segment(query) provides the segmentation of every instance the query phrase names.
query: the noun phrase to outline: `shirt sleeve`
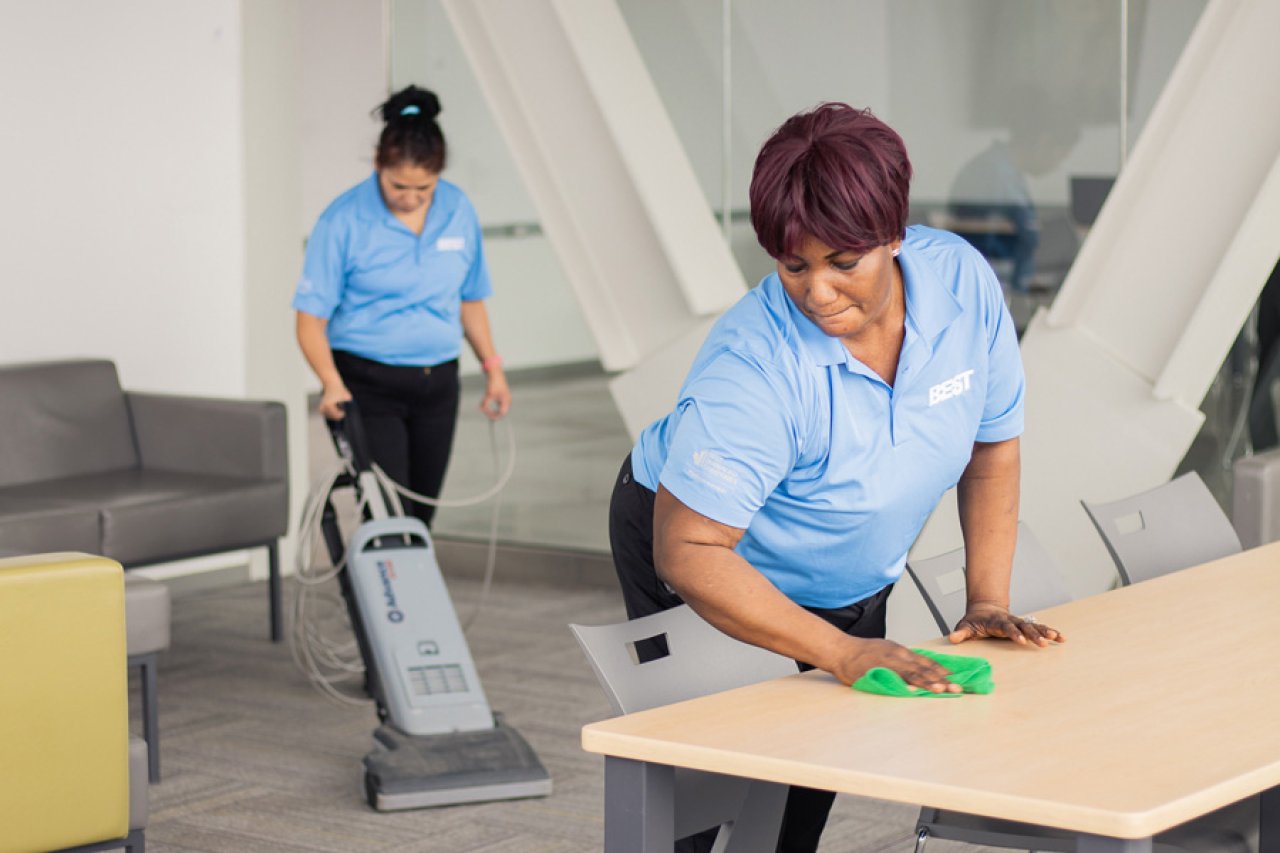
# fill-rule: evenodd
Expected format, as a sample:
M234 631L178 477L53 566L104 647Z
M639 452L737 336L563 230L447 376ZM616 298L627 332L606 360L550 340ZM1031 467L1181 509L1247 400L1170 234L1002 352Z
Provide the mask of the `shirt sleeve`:
M686 506L714 521L744 530L769 496L796 465L800 444L791 411L795 410L786 384L760 364L735 353L725 353L712 362L683 389L676 411L678 417L659 482Z
M346 277L345 263L346 249L341 229L330 216L322 216L317 222L307 241L302 274L297 284L292 304L293 309L327 320L331 317L341 301Z
M473 214L471 223L472 229L472 243L475 247L475 253L461 288L461 301L475 301L484 299L492 295L492 287L483 246L481 228L477 218Z
M1025 379L1016 332L998 281L988 267L984 276L987 280L983 289L985 319L988 341L988 375L986 399L976 438L980 442L999 442L1022 435L1024 425L1024 403Z

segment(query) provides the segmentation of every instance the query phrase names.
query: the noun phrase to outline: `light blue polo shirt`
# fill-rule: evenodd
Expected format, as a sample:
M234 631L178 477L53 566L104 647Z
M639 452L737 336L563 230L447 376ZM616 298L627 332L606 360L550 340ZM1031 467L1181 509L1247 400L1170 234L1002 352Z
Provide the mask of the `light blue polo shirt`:
M292 304L294 309L328 320L327 332L331 348L392 365L434 365L457 358L461 349L460 302L484 299L493 292L482 248L480 224L468 197L456 186L442 178L437 184L421 236L416 234L395 218L382 199L376 173L340 196L322 213L308 239L303 270Z
M905 336L893 388L851 355L838 338L828 337L795 307L776 274L770 275L721 317L706 339L683 385L675 411L645 429L631 455L635 480L654 491L659 482L685 505L715 521L746 530L736 550L793 601L811 607L838 608L867 597L900 577L908 550L944 492L955 485L969 461L975 441L998 442L1022 433L1024 378L1015 332L998 282L985 260L965 240L946 232L915 226L908 228L899 257L904 279L906 310Z

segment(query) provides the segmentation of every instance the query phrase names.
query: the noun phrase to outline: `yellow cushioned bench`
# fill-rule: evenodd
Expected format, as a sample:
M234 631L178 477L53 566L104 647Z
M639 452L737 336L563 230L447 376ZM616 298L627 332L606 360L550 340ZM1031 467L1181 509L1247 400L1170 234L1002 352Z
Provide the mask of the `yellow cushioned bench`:
M75 552L0 559L0 740L0 852L56 850L130 836L129 739L123 573L119 562Z

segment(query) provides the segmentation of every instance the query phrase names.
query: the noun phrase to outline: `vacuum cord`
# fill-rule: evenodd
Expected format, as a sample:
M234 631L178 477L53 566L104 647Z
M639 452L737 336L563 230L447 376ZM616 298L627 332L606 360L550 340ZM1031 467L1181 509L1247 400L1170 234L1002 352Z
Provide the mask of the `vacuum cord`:
M289 636L292 656L299 669L322 694L341 704L363 706L372 702L363 691L364 662L352 632L342 596L326 586L337 577L346 564L346 553L332 566L316 566L312 560L315 544L321 529L324 507L337 479L344 473L355 480L355 472L345 460L326 475L309 494L302 513L295 567L296 585ZM480 613L490 590L496 565L496 545L503 490L514 472L516 456L515 432L507 419L508 455L506 467L499 474L499 456L495 422L489 422L489 435L496 480L492 487L473 497L445 500L421 495L396 482L375 463L372 467L379 483L387 493L401 495L414 502L442 507L467 507L495 498L489 532L485 572L480 595L461 627L465 633ZM362 496L354 509L355 519L362 519L367 498ZM342 684L357 683L358 695L343 689ZM338 633L342 634L342 640L332 638Z
M304 505L295 562L295 581L289 636L291 653L297 667L320 693L338 704L364 706L371 701L361 693L356 694L343 690L341 684L361 683L364 665L346 614L341 594L335 594L331 584L346 565L346 553L330 566L316 565L313 561L313 551L321 530L323 511L337 479L344 473L351 474L349 466L342 464L334 468L313 488ZM355 507L356 518L362 517L364 508L362 500Z

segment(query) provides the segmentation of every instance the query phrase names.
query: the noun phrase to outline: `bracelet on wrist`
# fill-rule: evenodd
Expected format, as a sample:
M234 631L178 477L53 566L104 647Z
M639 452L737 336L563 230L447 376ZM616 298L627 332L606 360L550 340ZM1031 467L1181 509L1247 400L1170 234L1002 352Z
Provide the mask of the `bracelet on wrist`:
M501 367L504 362L502 357L496 353L483 359L481 365L483 371L488 372L497 367Z

